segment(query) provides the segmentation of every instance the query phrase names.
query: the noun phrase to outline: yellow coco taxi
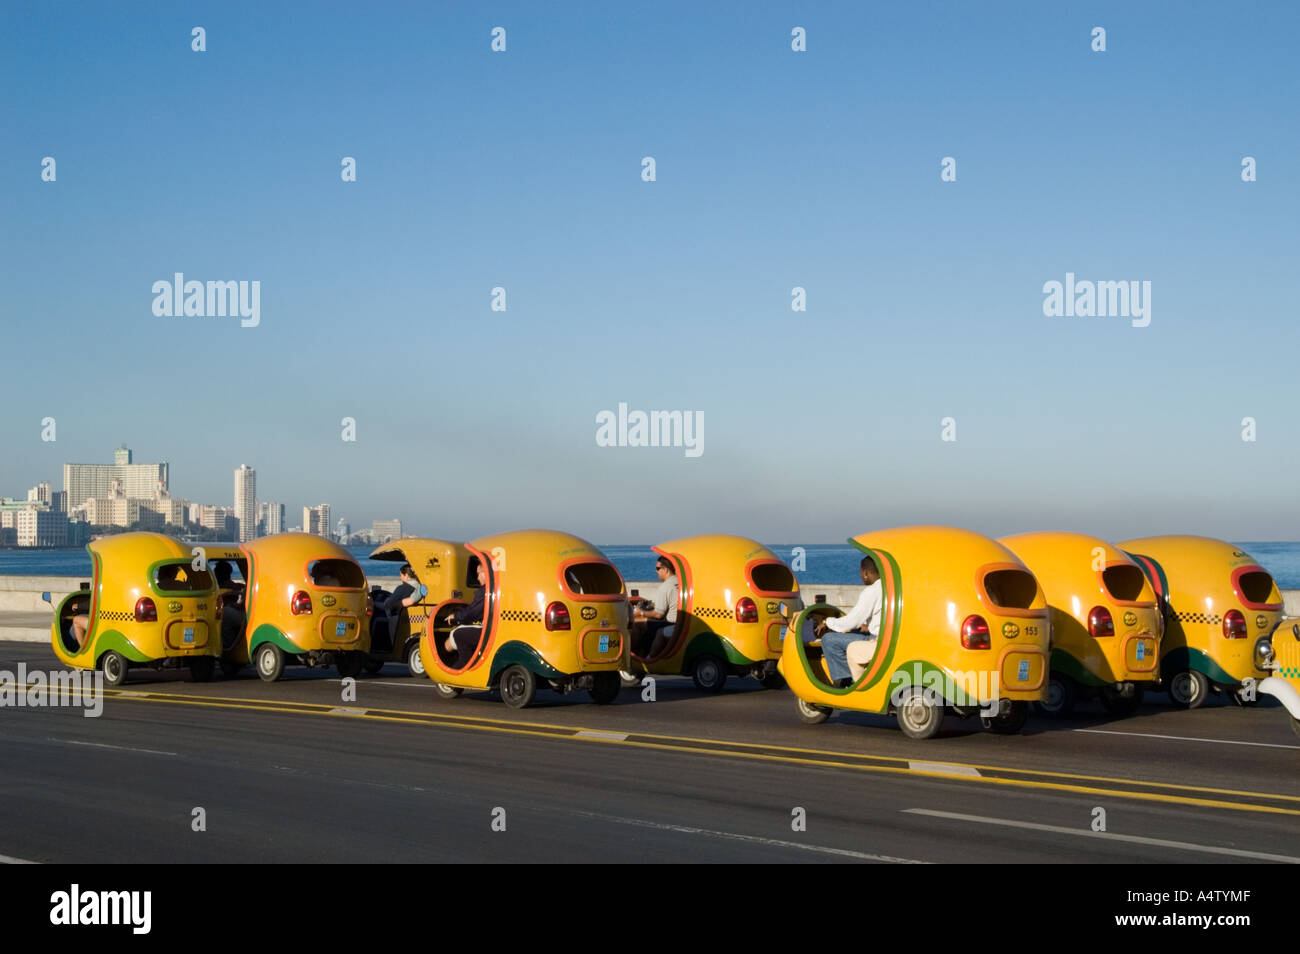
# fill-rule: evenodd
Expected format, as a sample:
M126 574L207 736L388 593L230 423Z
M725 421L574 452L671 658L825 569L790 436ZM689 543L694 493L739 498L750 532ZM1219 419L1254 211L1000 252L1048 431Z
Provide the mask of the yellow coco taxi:
M1266 676L1268 638L1282 617L1282 598L1272 577L1251 556L1230 543L1200 536L1163 536L1129 540L1117 544L1143 569L1161 602L1166 622L1159 671L1174 705L1191 709L1203 705L1211 691L1228 691L1239 705L1253 702L1255 682Z
M449 626L446 615L471 601L454 599L442 602L430 618L420 645L423 665L441 697L453 698L466 689L499 689L503 702L516 709L532 704L540 686L564 693L585 689L597 704L609 704L621 689L619 671L628 665L629 609L622 576L598 548L575 536L557 531L531 530L492 535L464 544L471 558L470 579L482 579L482 600L477 625Z
M1041 712L1055 716L1066 716L1080 700L1098 695L1105 710L1116 715L1131 715L1141 703L1144 688L1156 683L1163 621L1153 589L1140 567L1118 548L1099 539L1081 534L1046 532L1003 537L998 541L1007 547L1036 575L1049 606L1051 629L1050 672L1046 699L1037 704Z
M1266 664L1271 674L1259 683L1258 691L1278 698L1288 712L1293 731L1300 736L1300 620L1283 620L1274 631L1265 650L1260 653L1266 657Z
M54 654L67 666L84 669L101 669L108 685L121 685L131 668L187 667L196 682L211 679L220 650L217 588L209 571L195 567L190 549L170 537L150 532L131 532L102 538L87 545L94 566L90 588L73 592L58 603L52 628Z
M633 655L629 672L633 677L649 674L690 675L698 688L712 692L720 691L729 675L752 675L770 689L783 685L776 665L787 620L783 612L798 610L798 585L791 570L771 550L746 537L719 534L690 537L661 544L651 550L673 563L679 586L677 617L668 641L659 654L651 659Z
M398 564L409 563L421 587L418 602L408 607L395 608L391 618L383 603L392 595L377 587L371 589L370 596L374 611L371 626L371 647L367 671L376 672L387 661L405 661L412 676L425 675L419 644L429 619L445 606L460 605L472 599L478 587L471 555L463 543L424 538L409 537L384 544L371 553L370 559Z
M848 646L848 659L855 671L852 685L837 690L831 683L813 623L841 612L828 604L815 604L799 611L786 635L779 669L797 699L798 715L809 724L825 721L835 708L883 714L895 712L900 729L910 738L925 739L938 733L946 710L961 717L979 714L985 727L1001 734L1018 732L1027 720L1029 703L1044 699L1048 672L1049 621L1047 603L1034 575L1002 544L974 532L938 526L914 526L863 534L848 541L876 562L882 586L882 609L876 643L858 642Z
M244 580L244 592L233 602L228 593L223 614L229 616L234 608L243 617L241 626L224 626L222 666L228 676L252 661L259 677L268 683L279 679L286 664L295 663L310 666L336 664L341 676L357 676L366 660L370 641L368 621L370 609L363 570L346 549L322 537L303 533L284 533L261 538L236 546L199 544L211 568L221 561L233 563Z

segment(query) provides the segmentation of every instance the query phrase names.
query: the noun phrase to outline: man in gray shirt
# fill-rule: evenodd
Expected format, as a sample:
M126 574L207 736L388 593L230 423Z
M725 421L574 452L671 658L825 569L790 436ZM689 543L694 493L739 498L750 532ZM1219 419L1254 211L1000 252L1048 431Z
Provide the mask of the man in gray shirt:
M634 611L634 647L641 649L638 655L645 659L650 659L662 652L670 640L677 617L679 594L679 583L671 562L665 556L659 556L655 566L661 584L655 595L652 609Z

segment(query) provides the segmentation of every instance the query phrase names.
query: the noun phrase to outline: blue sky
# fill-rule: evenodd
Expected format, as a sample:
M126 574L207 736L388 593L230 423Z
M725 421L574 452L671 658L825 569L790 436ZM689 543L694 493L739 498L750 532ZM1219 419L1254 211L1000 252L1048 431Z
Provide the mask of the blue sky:
M6 4L0 14L3 254L0 495L18 496L41 478L59 485L63 461L109 460L117 443L171 464L174 495L229 504L237 465L257 468L259 497L298 507L324 500L355 526L396 515L418 532L459 538L519 526L557 526L606 543L654 540L712 530L815 543L898 523L947 522L994 534L1059 527L1117 539L1166 530L1242 539L1300 539L1295 476L1300 435L1288 359L1296 343L1298 7L1285 4L659 4L653 5ZM1138 329L1122 318L1044 318L1042 285L1070 271L1082 279L1151 281L1152 325ZM262 322L153 316L151 285L180 271L189 279L261 281ZM597 447L595 416L618 405L702 412L706 452L691 460L678 448ZM807 28L807 53L790 51L791 27ZM341 157L357 158L357 183L340 181ZM1257 158L1258 182L1240 181L1242 156ZM943 156L957 158L957 182L939 181ZM793 286L807 288L808 312L790 311ZM507 52L490 52L492 27L507 28ZM190 51L191 27L207 29L207 52ZM508 311L490 311L492 287L506 287ZM57 182L40 181L42 157L56 157ZM1090 50L1092 27L1107 28L1107 52ZM58 441L39 440L44 416L56 417ZM656 158L657 182L641 181L641 157ZM340 440L342 417L357 419L357 441ZM1256 418L1257 441L1241 441L1242 417ZM945 416L957 419L957 441L940 441Z

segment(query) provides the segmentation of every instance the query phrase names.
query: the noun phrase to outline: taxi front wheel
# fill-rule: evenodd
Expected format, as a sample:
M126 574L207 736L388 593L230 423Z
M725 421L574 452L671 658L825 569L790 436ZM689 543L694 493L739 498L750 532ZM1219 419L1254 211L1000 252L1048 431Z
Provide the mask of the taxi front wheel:
M592 687L588 690L593 702L599 705L606 705L615 701L622 686L621 676L616 672L602 672L593 674Z
M1170 680L1168 690L1172 702L1180 708L1193 709L1201 707L1208 697L1208 681L1203 674L1195 671L1183 671L1174 674Z
M263 643L256 652L256 667L259 677L266 682L276 682L283 673L284 665L284 655L280 648L272 643Z
M796 698L796 706L799 717L806 724L814 725L825 722L832 713L832 708L807 702L801 699Z
M105 683L110 686L119 686L125 682L129 666L125 657L115 651L109 651L101 658L101 666Z
M535 674L523 666L517 664L509 666L500 676L500 692L502 700L509 707L519 709L529 706L535 699L537 688L537 680Z
M897 719L901 731L910 738L921 740L933 737L940 729L944 715L944 707L932 694L925 692L921 687L913 686L904 692L897 705Z
M695 660L692 669L692 678L697 688L709 692L720 692L725 684L727 677L727 671L721 660L711 655L702 655Z
M435 693L440 699L449 700L459 697L463 691L462 687L457 687L435 682L433 684Z
M216 659L211 656L202 656L191 659L189 667L192 681L198 683L208 682L212 680L216 666Z
M416 640L412 642L407 651L406 658L407 666L412 676L421 676L425 674L425 668L420 653L419 641Z

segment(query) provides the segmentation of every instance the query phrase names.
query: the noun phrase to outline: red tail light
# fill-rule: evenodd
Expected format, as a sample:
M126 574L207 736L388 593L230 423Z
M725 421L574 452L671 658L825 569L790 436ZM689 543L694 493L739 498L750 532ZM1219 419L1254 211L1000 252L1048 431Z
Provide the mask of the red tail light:
M991 648L990 631L987 623L981 616L973 615L966 618L963 624L961 634L962 647L966 649L987 649Z
M570 615L564 603L557 601L552 603L547 607L545 615L545 626L548 631L565 630L570 630Z
M373 613L373 599L367 592L366 601L366 606L365 611L367 616L371 616Z
M134 609L134 617L136 622L157 622L157 614L156 607L152 599L148 597L142 597L138 599Z
M1223 634L1226 639L1245 638L1247 634L1247 625L1244 615L1239 611L1235 609L1229 611L1224 615L1223 624Z
M1090 635L1095 638L1115 636L1113 620L1109 611L1105 607L1097 606L1090 611L1088 627Z
M735 610L736 621L740 623L754 623L758 622L758 613L756 604L750 597L743 597L737 602Z
M314 611L310 595L305 591L300 590L292 596L291 605L291 611L293 615L299 615L310 614Z

